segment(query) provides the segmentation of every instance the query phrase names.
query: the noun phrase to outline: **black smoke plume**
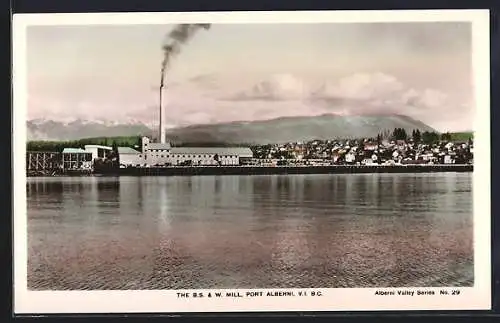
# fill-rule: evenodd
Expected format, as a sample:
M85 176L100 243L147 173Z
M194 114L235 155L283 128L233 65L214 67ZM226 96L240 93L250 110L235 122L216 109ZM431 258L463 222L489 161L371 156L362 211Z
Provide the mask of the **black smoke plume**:
M173 30L167 35L166 40L162 47L164 54L164 56L161 67L161 77L160 88L163 88L164 84L165 73L168 66L172 57L180 53L181 46L191 39L198 30L203 29L207 30L211 28L211 24L180 24L175 26Z

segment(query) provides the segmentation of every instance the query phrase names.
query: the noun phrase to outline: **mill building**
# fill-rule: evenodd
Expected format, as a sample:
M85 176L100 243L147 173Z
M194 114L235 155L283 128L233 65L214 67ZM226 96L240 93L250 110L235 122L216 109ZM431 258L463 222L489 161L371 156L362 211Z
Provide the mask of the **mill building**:
M227 166L232 165L234 166L246 163L253 158L253 154L250 148L246 147L172 147L169 142L161 143L152 143L148 137L142 137L142 147L141 151L126 147L119 147L118 150L121 167L128 167L132 166L139 167L178 166L201 166L220 165Z

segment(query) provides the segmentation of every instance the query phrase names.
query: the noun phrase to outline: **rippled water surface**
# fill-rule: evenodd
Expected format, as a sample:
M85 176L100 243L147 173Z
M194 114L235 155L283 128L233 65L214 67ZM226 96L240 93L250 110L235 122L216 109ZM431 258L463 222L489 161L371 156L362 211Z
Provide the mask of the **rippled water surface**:
M33 289L150 289L324 287L472 286L473 282L472 213L472 173L436 173L430 174L375 174L254 176L28 178L28 288Z

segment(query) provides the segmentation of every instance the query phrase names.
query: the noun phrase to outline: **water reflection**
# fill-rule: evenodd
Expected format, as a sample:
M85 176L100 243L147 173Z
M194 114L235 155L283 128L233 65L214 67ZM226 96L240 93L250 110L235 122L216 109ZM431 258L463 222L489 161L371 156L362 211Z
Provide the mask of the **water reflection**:
M302 287L333 287L469 285L473 283L472 268L472 213L471 174L377 174L266 176L134 177L29 178L27 185L28 202L29 286L36 289L104 289Z

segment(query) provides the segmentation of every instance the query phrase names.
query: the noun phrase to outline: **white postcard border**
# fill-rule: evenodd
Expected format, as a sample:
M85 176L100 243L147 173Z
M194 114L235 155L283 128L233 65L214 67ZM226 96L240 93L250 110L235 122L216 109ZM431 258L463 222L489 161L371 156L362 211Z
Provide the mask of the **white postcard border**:
M13 134L14 278L14 310L15 314L30 313L112 313L161 312L219 312L242 311L340 311L387 310L460 310L491 309L490 190L490 137L489 10L409 10L404 11L305 11L283 12L201 12L179 13L122 13L72 14L21 14L13 16ZM473 197L474 209L474 287L464 288L411 288L415 292L419 290L434 291L438 296L383 296L375 295L375 290L388 291L409 290L404 288L375 289L371 288L307 289L285 289L280 291L308 291L309 296L226 297L206 297L208 293L221 292L225 294L228 290L194 290L185 292L206 294L203 298L179 298L175 291L27 291L27 220L25 158L27 97L26 42L26 30L29 25L136 24L163 24L200 22L221 23L307 23L330 22L343 23L366 22L468 21L472 23L473 47L473 59L476 115L475 124ZM323 296L310 296L312 291L320 292ZM248 290L233 290L244 295ZM460 295L451 295L454 290L459 290ZM438 295L445 289L449 295ZM261 289L265 293L277 290Z

